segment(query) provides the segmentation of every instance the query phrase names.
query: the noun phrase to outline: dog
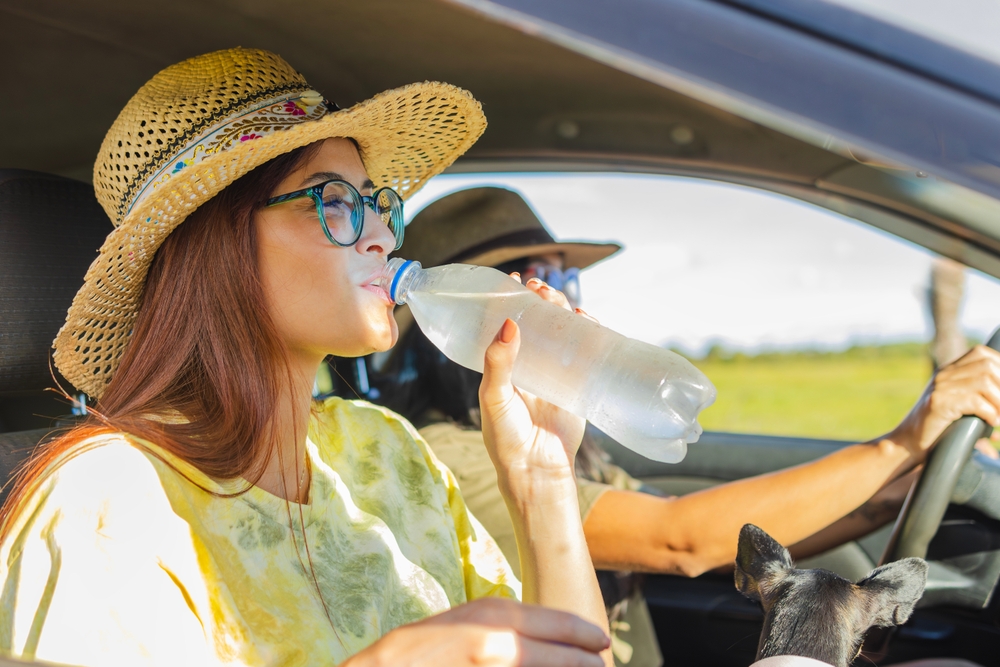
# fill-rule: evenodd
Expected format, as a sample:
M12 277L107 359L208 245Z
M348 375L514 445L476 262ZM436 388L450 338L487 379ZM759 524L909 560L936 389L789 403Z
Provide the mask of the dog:
M839 667L846 667L859 655L861 644L868 629L874 626L889 627L905 623L924 591L928 569L927 563L920 558L907 558L875 569L864 579L853 583L828 570L795 570L788 551L761 529L751 524L745 524L740 532L735 571L735 585L742 594L762 605L765 617L756 660L783 655L811 658Z

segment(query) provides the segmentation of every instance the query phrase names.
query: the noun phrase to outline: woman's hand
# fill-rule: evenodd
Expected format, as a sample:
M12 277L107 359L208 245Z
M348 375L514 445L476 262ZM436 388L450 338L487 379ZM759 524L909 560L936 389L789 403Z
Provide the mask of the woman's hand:
M976 415L994 427L1000 424L1000 353L984 346L977 346L961 358L938 371L934 376L918 402L904 420L886 438L905 447L917 462L922 462L926 457L928 451L948 425L964 415Z
M600 667L605 664L598 653L608 647L610 642L606 634L596 626L569 613L492 598L478 600L452 609L419 622L399 627L345 663L344 667L459 667L474 665L536 667Z
M585 420L512 386L511 377L520 342L518 326L508 318L485 354L483 379L480 389L480 403L484 441L497 470L499 486L511 515L521 566L524 601L575 613L604 629L608 628L606 614L583 532L574 473L574 459L583 437ZM565 296L538 280L530 280L526 286L547 301L570 309ZM606 649L599 660L610 666L614 660Z
M480 402L484 438L500 475L526 475L543 482L547 479L572 480L574 460L584 433L585 420L511 385L511 375L520 344L519 327L511 320L507 320L486 352L483 379L480 389ZM565 295L537 279L531 279L526 286L547 301L571 310Z

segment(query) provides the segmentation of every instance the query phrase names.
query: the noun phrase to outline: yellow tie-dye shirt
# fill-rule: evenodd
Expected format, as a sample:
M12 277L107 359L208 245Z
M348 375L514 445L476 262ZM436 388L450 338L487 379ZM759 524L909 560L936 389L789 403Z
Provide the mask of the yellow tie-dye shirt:
M157 665L329 665L339 663L396 627L486 595L519 598L519 585L495 543L467 510L452 473L435 458L413 427L393 413L366 403L331 399L322 404L311 422L307 447L312 474L308 505L290 504L254 486L237 497L221 498L198 487L229 493L241 485L216 483L184 462L146 442L144 450L120 435L106 435L81 444L43 479L0 548L0 654L78 665L122 666Z

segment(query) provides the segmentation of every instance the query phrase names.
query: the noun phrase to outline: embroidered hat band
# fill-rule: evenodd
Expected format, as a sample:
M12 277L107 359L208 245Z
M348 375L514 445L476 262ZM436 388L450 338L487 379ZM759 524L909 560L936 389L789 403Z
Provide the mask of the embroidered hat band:
M335 110L340 109L324 99L320 93L311 90L298 93L288 93L271 98L240 111L203 131L197 138L180 144L181 152L154 173L138 190L126 214L143 201L146 194L165 182L184 168L192 166L212 154L227 150L236 142L245 142L259 139L298 123L317 119L325 115L328 109Z

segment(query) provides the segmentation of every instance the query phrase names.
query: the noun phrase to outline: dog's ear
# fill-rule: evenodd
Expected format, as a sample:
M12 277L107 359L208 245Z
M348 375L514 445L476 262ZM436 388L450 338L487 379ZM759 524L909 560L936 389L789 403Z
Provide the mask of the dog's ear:
M745 524L741 530L739 538L735 572L735 582L737 589L747 597L766 604L769 594L793 566L789 552L761 529L751 524Z
M928 571L928 565L923 559L911 557L879 567L856 585L868 597L869 626L888 627L905 623L911 615L925 588Z

